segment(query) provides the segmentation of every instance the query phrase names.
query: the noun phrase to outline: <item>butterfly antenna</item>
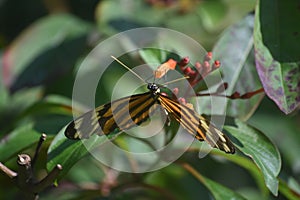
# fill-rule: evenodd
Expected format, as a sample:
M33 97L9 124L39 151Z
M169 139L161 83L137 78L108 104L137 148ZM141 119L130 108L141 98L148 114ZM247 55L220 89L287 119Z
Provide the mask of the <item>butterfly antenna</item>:
M142 82L147 84L145 80L135 72L131 69L118 59L116 57L112 56L110 57L112 58L125 68L133 74L142 81Z
M155 69L154 73L153 82L154 84L156 80L156 75L157 71Z
M186 77L182 77L168 82L164 83L164 85L166 85L179 81L184 80L189 78L189 76L184 76Z

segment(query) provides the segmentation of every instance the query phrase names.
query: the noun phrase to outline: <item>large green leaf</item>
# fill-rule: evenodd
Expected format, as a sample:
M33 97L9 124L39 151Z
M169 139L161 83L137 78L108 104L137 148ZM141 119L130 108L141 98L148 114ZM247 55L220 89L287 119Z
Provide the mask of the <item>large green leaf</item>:
M110 34L127 30L144 26L154 26L161 23L162 19L164 19L166 14L167 14L166 10L156 9L152 9L148 6L142 1L130 1L126 2L118 0L113 1L101 1L98 5L96 12L96 19L102 31L106 32ZM123 4L125 6L119 6Z
M107 140L106 136L100 136L100 137L96 135L91 136L88 140L80 141L82 140L71 140L67 139L64 133L65 128L63 128L57 135L52 142L47 152L48 156L47 169L50 170L52 169L58 164L62 165L63 169L59 176L60 177L64 176L70 169L73 165L77 163L82 157L86 155L92 150L96 147L102 144Z
M28 124L23 126L16 129L10 133L5 137L1 139L0 144L0 162L4 162L12 156L16 155L17 153L26 148L32 145L38 141L41 135L40 133L32 129L32 124Z
M22 121L30 119L30 120L34 121L34 128L39 131L47 133L47 135L55 134L71 119L72 109L72 104L71 100L62 96L56 95L50 95L30 106L26 109L18 116L18 121ZM74 108L73 113L80 112Z
M72 103L71 100L62 96L56 95L49 95L42 100L32 105L25 110L24 111L20 117L22 118L27 116L51 114L64 114L62 115L72 114ZM73 112L75 113L76 111L75 109Z
M239 120L236 120L236 124L238 125L238 128L230 126L224 126L225 130L229 131L232 135L238 139L238 143L236 145L244 154L252 158L253 160L260 169L264 175L266 185L273 194L277 196L278 190L278 182L277 177L280 171L281 167L281 158L278 149L274 145L262 132L255 128L251 126L246 124Z
M244 1L234 0L226 1L220 0L222 1L203 1L201 5L198 10L197 14L199 15L205 29L209 31L216 31L216 28L219 29L226 27L231 24L237 20L237 18L241 18L246 14L253 10L255 6L255 0L248 0Z
M265 184L264 178L263 174L255 164L249 159L241 154L239 155L237 154L233 155L227 154L218 150L214 150L210 153L213 155L217 155L219 157L224 157L228 160L242 167L248 171L252 176L260 190L261 194L260 192L261 198L262 198L269 195L269 191Z
M289 113L296 109L300 102L300 70L299 66L300 58L299 54L300 48L299 49L300 38L299 36L300 30L299 26L294 26L297 24L300 17L299 8L298 9L299 3L297 0L283 1L277 0L271 1L265 0L261 0L257 6L256 13L254 33L256 67L263 85L266 93L277 105L285 114Z
M299 123L296 116L292 117L288 117L283 113L276 109L276 105L272 103L270 99L266 99L260 110L254 114L249 121L249 123L266 133L268 137L272 138L274 142L279 149L282 157L286 165L295 170L299 164L300 141L299 128ZM277 112L273 111L277 110Z
M87 23L70 15L60 14L62 15L52 15L41 19L26 29L7 50L4 56L5 61L4 64L5 73L3 76L6 85L10 86L13 91L17 90L26 86L33 86L38 84L51 82L70 70L78 58L86 48L86 35L91 30L91 26Z
M30 106L32 105L40 99L43 91L42 88L30 88L28 89L21 90L11 95L7 95L3 104L0 108L0 135L1 135L12 130L16 128L16 124L18 119L19 119L21 113Z

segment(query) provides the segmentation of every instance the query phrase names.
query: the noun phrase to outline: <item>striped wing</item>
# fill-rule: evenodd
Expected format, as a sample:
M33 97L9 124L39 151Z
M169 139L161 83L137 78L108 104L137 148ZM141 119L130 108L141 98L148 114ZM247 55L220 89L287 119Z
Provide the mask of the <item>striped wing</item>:
M89 138L93 134L101 135L105 134L109 134L116 131L121 131L129 129L140 124L148 119L151 112L155 110L156 107L154 105L157 101L158 96L153 95L151 92L146 92L146 93L134 95L116 100L110 103L101 106L82 115L70 123L67 127L65 131L65 135L70 139L76 139Z
M198 140L202 141L204 140L208 142L211 146L219 149L227 153L235 153L235 148L230 139L214 126L206 119L202 116L197 113L193 110L169 98L169 97L159 94L158 100L164 109L180 123L183 127L185 129L191 134L195 136Z

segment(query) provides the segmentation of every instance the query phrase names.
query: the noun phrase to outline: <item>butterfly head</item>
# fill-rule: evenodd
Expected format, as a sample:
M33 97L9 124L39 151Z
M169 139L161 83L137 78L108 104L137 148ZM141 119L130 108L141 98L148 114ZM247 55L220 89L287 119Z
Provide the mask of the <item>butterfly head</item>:
M159 86L154 83L148 83L148 84L147 88L154 94L156 94L160 92L160 90Z

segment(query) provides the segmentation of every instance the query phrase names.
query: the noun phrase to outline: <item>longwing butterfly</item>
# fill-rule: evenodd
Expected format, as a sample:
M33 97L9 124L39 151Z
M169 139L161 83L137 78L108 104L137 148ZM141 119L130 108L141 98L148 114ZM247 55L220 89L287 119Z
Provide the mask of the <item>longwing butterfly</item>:
M200 141L205 141L213 147L221 150L227 153L235 153L235 147L228 137L219 130L204 117L195 112L194 110L161 93L160 90L163 86L153 83L148 83L147 87L149 91L145 93L133 95L116 100L98 107L80 116L72 122L70 122L65 130L66 137L70 139L78 139L89 138L92 134L103 135L103 134L107 135L113 132L127 130L140 124L147 120L153 111L160 105L166 112L169 115L179 123L181 124L184 129ZM144 81L142 78L122 63L117 59L112 57L118 62L133 73L140 79Z

